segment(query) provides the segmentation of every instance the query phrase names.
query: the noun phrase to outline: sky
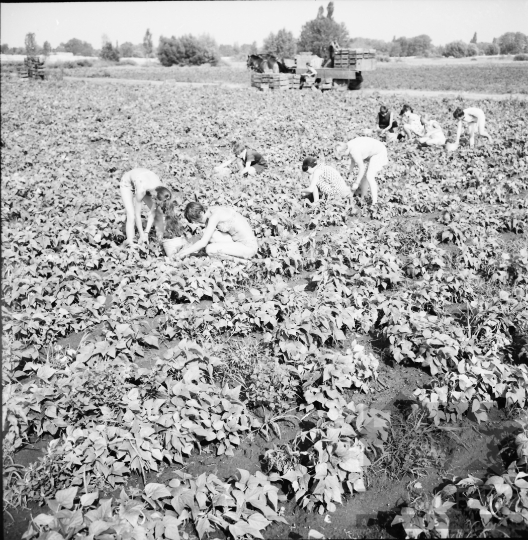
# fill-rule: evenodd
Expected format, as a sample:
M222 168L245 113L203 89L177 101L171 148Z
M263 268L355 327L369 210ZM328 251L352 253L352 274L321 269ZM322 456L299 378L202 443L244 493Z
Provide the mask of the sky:
M78 38L100 49L104 33L113 42L141 43L147 28L152 32L155 47L161 35L168 37L189 34L197 35L208 34L217 40L217 44L250 43L256 40L258 47L270 33L285 28L298 38L303 24L316 16L319 6L326 8L328 1L284 0L257 1L101 2L75 2L1 3L0 41L12 47L23 47L26 33L34 32L39 46L48 40L53 48L72 38ZM468 43L477 31L478 41L489 42L507 31L528 33L528 0L335 0L334 20L345 23L351 37L366 37L390 41L394 37L411 37L422 34L428 34L436 46L460 39Z

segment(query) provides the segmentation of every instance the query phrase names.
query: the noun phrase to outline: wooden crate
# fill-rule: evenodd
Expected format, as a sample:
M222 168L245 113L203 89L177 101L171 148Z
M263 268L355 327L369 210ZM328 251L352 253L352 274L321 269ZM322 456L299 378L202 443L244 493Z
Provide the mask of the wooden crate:
M251 86L261 89L286 90L290 89L292 85L294 76L290 74L262 73L253 73L251 77Z
M23 75L23 78L37 78L44 79L44 62L37 57L33 57L29 56L24 59L24 68L28 75Z

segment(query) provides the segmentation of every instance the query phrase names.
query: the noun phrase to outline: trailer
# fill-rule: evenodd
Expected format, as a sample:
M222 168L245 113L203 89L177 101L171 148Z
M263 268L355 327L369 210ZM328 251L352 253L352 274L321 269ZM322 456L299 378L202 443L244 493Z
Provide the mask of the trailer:
M309 52L302 52L296 55L294 60L284 59L284 63L293 73L252 73L250 85L261 90L272 89L276 90L299 89L310 89L314 86L322 91L330 90L337 87L345 86L349 89L359 89L363 80L362 72L376 70L376 53L374 49L340 49L335 51L333 59L323 67L323 59ZM308 62L317 72L317 76L301 82L308 70L307 66Z
M308 72L306 66L308 61L317 72L316 81L320 79L320 89L325 90L340 86L345 86L352 90L360 88L363 80L362 71L372 71L376 69L376 51L373 49L349 49L348 48L335 50L333 59L324 66L320 57L303 53L296 56L295 74L301 76Z

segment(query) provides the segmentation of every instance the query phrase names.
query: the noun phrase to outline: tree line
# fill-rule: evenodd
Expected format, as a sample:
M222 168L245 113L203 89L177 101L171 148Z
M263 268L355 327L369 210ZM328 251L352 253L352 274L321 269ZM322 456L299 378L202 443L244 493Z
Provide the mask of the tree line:
M96 50L87 42L73 38L53 49L46 40L41 48L37 43L34 32L26 35L24 48L11 48L6 44L1 44L1 53L8 54L48 55L54 52L70 52L77 56L98 56L109 61L117 61L121 58L150 58L157 56L163 66L182 65L218 64L221 56L227 56L242 60L249 54L262 53L272 53L281 58L292 58L298 52L309 51L323 58L327 58L329 44L334 41L342 47L375 48L379 54L392 57L427 56L465 57L469 56L528 53L528 36L520 32L508 32L490 42L478 42L476 31L468 43L461 40L437 46L433 45L431 38L424 34L409 38L405 37L394 38L390 41L358 37L351 38L345 23L338 23L334 18L334 4L330 1L325 12L323 6L319 7L316 17L303 25L298 39L288 30L282 29L275 33L270 33L264 40L262 48L258 48L256 42L250 44L218 45L214 39L208 35L194 36L189 34L178 37L160 37L158 47L154 49L151 31L147 29L142 43L136 44L129 42L113 45L107 37L103 36L102 49Z

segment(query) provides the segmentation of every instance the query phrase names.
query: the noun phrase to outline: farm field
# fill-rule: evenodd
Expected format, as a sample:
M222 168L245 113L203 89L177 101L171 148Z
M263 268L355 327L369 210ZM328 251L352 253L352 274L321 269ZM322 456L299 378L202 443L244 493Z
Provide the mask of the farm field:
M521 62L495 63L477 63L473 65L416 65L405 63L386 63L378 62L376 70L364 73L363 89L403 89L469 92L507 94L528 94L528 66ZM144 80L187 82L216 82L250 84L250 74L245 68L225 67L178 67L117 66L104 68L93 67L64 69L64 76L87 77L105 77Z
M484 109L493 144L479 140L472 150L464 138L456 154L403 142L388 146L389 164L380 174L380 204L374 208L362 202L348 214L340 202L307 209L298 197L307 180L300 171L303 157L321 154L347 177L348 162L333 158L333 145L373 127L381 99L344 92L258 92L251 88L172 88L168 85L98 85L65 81L2 81L2 153L3 445L5 538L38 538L42 531L54 531L67 538L319 538L402 538L417 530L440 536L522 536L528 527L528 418L525 411L528 382L528 208L527 103L519 100L470 102ZM250 222L260 243L257 258L248 265L198 256L176 263L165 258L154 239L135 255L122 248L125 216L118 189L123 172L139 166L154 170L175 193L182 210L179 233L190 236L200 231L183 220L183 207L189 200L235 206ZM213 178L213 167L228 157L231 140L243 139L266 156L271 167L258 178ZM470 105L462 99L414 98L408 104L454 131L453 109ZM383 103L398 112L404 102L389 96Z

